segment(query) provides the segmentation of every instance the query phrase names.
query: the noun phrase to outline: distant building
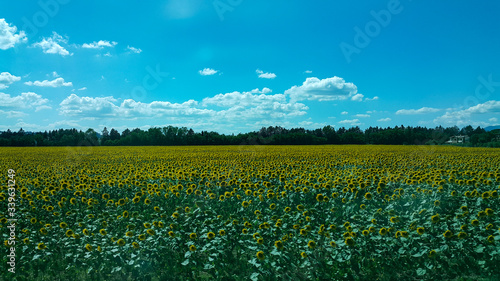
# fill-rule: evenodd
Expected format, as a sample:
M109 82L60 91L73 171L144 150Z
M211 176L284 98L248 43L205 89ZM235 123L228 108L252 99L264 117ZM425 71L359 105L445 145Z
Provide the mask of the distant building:
M465 143L470 142L470 137L466 135L457 135L459 136L454 136L450 137L450 141L449 139L446 143L451 144L461 143Z

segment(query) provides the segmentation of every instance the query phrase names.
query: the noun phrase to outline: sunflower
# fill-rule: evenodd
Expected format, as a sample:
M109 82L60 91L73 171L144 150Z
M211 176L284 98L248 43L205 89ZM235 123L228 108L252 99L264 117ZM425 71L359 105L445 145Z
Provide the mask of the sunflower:
M116 243L120 246L124 246L125 244L125 240L123 239L119 239Z
M494 212L493 210L494 209L489 208L485 209L485 211L486 215L491 216L495 213Z
M308 245L309 248L314 249L316 246L316 242L312 240L310 240L307 245Z
M370 232L369 230L363 230L362 233L362 235L367 236L371 233Z
M138 237L139 240L141 241L145 240L146 236L145 234L140 234ZM170 230L169 235L169 236L173 237L173 232L171 231ZM171 236L170 234L171 232L172 234Z
M253 234L253 238L256 239L261 236L260 235L258 232Z
M260 260L264 260L265 258L264 252L262 251L258 251L256 254L257 258Z
M337 229L336 225L332 224L329 226L329 228L331 231L335 231Z
M69 229L68 229L65 234L67 237L71 237L74 233L73 230Z
M41 227L40 232L42 235L47 235L48 232L46 228L42 228Z
M276 204L275 203L271 203L273 204L270 204L269 209L274 210L276 208Z
M148 229L147 231L147 235L148 234L152 236L153 236L157 233L152 229Z
M284 211L286 212L290 212L291 210L291 208L289 207L285 207Z
M479 221L476 219L474 220L472 220L471 223L473 226L478 226L479 225Z
M488 235L487 242L492 243L496 242L495 241L495 237L492 235L490 235L489 237Z
M68 226L67 223L63 222L62 221L59 225L60 227L64 229L65 228Z
M304 210L304 206L300 204L297 206L297 210L302 212Z
M307 236L307 230L305 229L300 229L300 234L305 236L306 234Z
M318 194L316 195L316 199L318 202L322 202L324 199L324 195L320 193L321 194Z
M283 242L281 240L275 241L274 246L275 244L275 246L278 250L282 250L284 247Z
M453 232L451 230L447 230L447 232L446 230L444 234L443 232L443 235L444 237L449 239L449 238L453 237Z
M196 233L192 233L188 236L191 237L189 238L193 240L197 238L197 234Z
M394 216L390 218L390 222L392 223L396 223L399 222L399 217Z
M99 233L103 236L104 236L108 233L107 232L105 229L101 229L100 231L99 229Z
M249 206L249 202L247 201L243 201L241 204L242 206L246 208L247 207Z
M257 241L258 244L263 244L264 240L263 238L258 238Z
M434 258L436 255L437 254L435 250L431 250L428 255L429 258Z
M30 242L29 238L24 238L23 241L25 244L29 244Z
M207 238L210 239L216 238L215 237L215 233L213 232L208 232L207 234Z
M360 207L360 209L365 210L366 209L366 205L365 204L361 204Z
M387 229L386 228L382 228L379 230L379 234L383 236L387 234Z
M300 254L302 258L306 258L307 257L307 253L303 252L300 253L302 254Z
M138 249L140 247L138 243L136 242L132 242L132 244L133 248Z
M459 232L458 237L460 239L465 239L467 237L467 233L463 232Z
M37 246L38 251L39 250L43 250L46 249L46 245L42 242L41 244L40 242Z
M417 228L417 232L419 235L423 235L425 232L425 228L423 227L419 227Z
M87 243L85 247L87 251L91 252L93 248L92 245L88 244Z
M331 247L336 247L337 246L336 242L332 241L329 243Z
M435 214L437 215L431 216L431 221L434 223L436 223L440 221L440 219L439 214Z
M355 240L353 238L349 237L345 239L345 244L352 247L353 246L355 245Z

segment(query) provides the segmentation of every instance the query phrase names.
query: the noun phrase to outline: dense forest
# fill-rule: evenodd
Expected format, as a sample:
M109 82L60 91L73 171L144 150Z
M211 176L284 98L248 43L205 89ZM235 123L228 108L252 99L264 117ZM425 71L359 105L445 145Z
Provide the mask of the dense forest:
M500 129L487 132L484 128L468 126L463 128L453 127L444 128L440 126L435 128L397 126L393 128L370 127L363 131L358 127L352 127L347 129L343 127L336 129L331 126L310 130L299 128L286 129L278 126L263 127L258 131L234 135L226 135L211 131L194 132L191 128L170 126L161 128L155 127L144 131L138 128L131 130L127 129L120 133L116 130L104 128L102 132L97 132L91 128L84 132L76 129L63 129L41 132L26 132L21 128L17 133L9 130L0 133L0 146L121 146L168 145L296 145L319 144L373 144L396 145L436 145L445 144L451 136L466 135L470 137L469 141L460 145L476 146L500 147Z

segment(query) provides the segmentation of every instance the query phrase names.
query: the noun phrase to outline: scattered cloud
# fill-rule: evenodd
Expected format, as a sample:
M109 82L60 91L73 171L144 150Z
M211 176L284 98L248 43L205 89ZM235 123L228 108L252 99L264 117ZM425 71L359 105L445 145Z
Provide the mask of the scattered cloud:
M82 46L82 48L93 49L102 49L105 47L113 47L117 45L118 43L114 41L98 40L100 41L95 41L91 43L84 43Z
M0 107L11 108L31 108L44 105L48 102L48 99L41 98L42 96L32 92L26 92L18 96L12 97L8 94L0 93Z
M83 87L78 89L80 91L82 91L87 89L87 87Z
M340 114L343 115L347 115L349 113L346 111L344 111Z
M136 48L131 46L127 46L127 48L130 52L138 54L142 52L143 51L139 48Z
M52 74L52 76L56 78L61 76L55 71L53 71Z
M260 75L258 75L259 78L272 79L273 79L277 77L276 74L272 73L267 73L269 72L264 73L264 72L258 69L257 68L256 73Z
M368 114L357 114L354 116L361 118L368 118L371 116Z
M425 114L434 113L440 111L440 109L435 108L423 107L419 109L402 109L397 111L396 114L397 115L410 115Z
M309 74L313 72L311 70L307 70L303 72Z
M364 97L364 96L365 95L361 94L358 93L351 97L351 100L356 101L362 101Z
M46 38L45 37L39 42L33 44L33 47L40 47L43 51L44 53L51 54L58 54L62 56L73 55L73 54L68 51L63 47L59 44L67 44L68 40L68 39L63 37L55 32L54 31L52 37Z
M65 82L63 78L59 77L51 81L46 80L40 81L33 81L35 82L30 81L23 83L29 86L49 87L54 87L54 88L58 87L69 86L73 86L72 82Z
M10 84L11 84L20 80L22 78L11 74L8 72L3 72L1 73L0 74L0 90L8 88Z
M290 96L292 100L311 100L324 101L345 100L350 99L356 101L363 99L363 94L358 94L356 86L352 83L345 82L345 80L339 77L335 76L334 77L323 79L319 79L315 77L311 77L306 79L301 86L294 86L284 92L285 94Z
M365 98L365 102L366 101L378 100L380 98L377 96L372 97L374 98Z
M17 111L6 111L0 110L0 115L4 116L5 117L10 119L11 118L20 118L29 115L23 112Z
M489 121L490 118L496 119L496 117L491 117L500 113L500 101L491 100L484 103L475 105L470 107L466 109L453 111L448 111L443 115L434 119L433 122L437 124L448 126L454 126L452 125L463 126L471 125L474 126L484 126L495 125L496 121ZM488 120L489 122L485 121Z
M204 68L203 70L199 70L199 74L203 76L207 76L216 74L218 71L219 70L215 70L210 68Z
M362 124L359 121L359 119L353 119L351 120L343 120L338 122L339 124L343 124L353 126L358 126Z
M6 22L5 18L0 18L0 49L2 50L6 50L10 48L13 48L15 45L19 43L23 43L27 42L27 38L25 32L21 30L18 34L17 31L17 27L10 24Z
M387 122L391 121L391 118L387 117L388 118L383 118L376 120L379 122Z
M496 118L491 118L488 120L492 123L497 123L498 121L498 119Z

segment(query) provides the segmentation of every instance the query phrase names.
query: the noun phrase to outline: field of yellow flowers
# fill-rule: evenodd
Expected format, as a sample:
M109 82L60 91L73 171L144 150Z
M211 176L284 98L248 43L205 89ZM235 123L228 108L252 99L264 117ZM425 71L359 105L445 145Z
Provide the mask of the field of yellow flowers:
M7 280L332 280L469 280L473 279L496 280L500 275L500 221L499 217L500 149L425 146L201 146L184 147L0 148L0 169L3 179L0 194L0 228L5 246L1 259L3 266L0 279ZM8 179L15 180L15 245L9 244L10 229ZM15 273L8 272L8 253L15 247Z

